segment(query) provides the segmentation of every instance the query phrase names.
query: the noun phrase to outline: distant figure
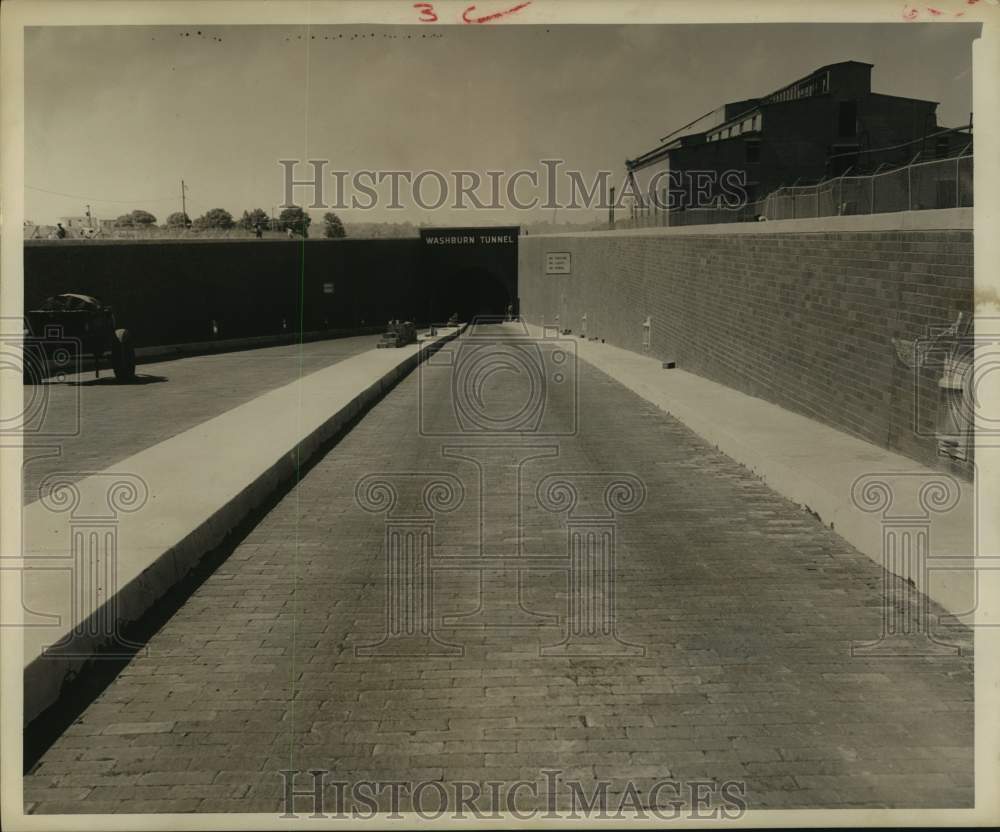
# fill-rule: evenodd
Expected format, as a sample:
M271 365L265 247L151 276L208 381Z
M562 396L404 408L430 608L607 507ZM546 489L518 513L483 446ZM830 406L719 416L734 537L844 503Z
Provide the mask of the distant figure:
M295 235L293 228L290 225L286 230L288 239L292 239L296 236Z
M263 235L263 231L262 227L258 221L254 227L255 235L257 239L261 239Z
M513 320L513 308L512 304L508 304L506 311L506 320L509 322Z
M57 223L56 236L58 239L62 239L66 238L67 234L66 230L61 223Z

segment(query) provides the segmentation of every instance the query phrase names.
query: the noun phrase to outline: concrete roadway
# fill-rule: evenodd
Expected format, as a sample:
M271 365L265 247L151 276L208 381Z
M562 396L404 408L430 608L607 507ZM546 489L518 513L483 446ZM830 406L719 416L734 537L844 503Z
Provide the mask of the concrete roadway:
M281 769L326 769L336 781L543 781L542 769L561 769L563 780L608 781L614 807L631 781L643 798L658 779L745 782L750 808L969 807L973 800L973 680L969 633L958 633L966 655L883 659L851 657L850 642L878 639L881 613L880 568L677 422L592 367L564 361L544 422L530 431L521 420L527 375L502 372L480 375L482 397L465 400L465 424L507 428L503 436L456 432L450 371L430 368L405 380L311 470L248 536L25 777L25 803L32 812L283 811ZM412 600L420 589L386 566L387 523L421 514L420 494L434 506L433 628L437 642L386 639L389 574ZM617 608L602 621L617 633L565 645L567 615L609 598L599 570L568 571L566 520L605 523L609 505L615 508ZM395 505L368 491L370 513L358 505L355 488L372 473L384 473L399 495ZM645 504L601 500L609 476L645 486ZM572 505L542 481L553 473L574 482L579 499ZM428 478L453 485L460 482L464 497L449 504L445 487L428 498ZM546 803L522 790L520 808ZM547 378L556 379L554 350L546 356ZM308 817L311 800L296 805Z
M38 500L38 485L49 473L69 473L71 479L107 468L113 464L297 378L376 347L379 335L363 336L185 358L139 365L135 384L117 384L111 369L102 369L99 380L90 372L23 388L26 414L44 408L44 414L29 422L41 427L24 452L24 504Z

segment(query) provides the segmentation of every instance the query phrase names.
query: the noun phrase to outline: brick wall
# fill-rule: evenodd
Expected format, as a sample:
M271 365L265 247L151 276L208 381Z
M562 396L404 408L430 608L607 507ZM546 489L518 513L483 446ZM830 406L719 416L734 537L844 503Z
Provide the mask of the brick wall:
M936 371L924 369L918 376L898 360L892 339L924 336L928 327L952 324L959 311L971 314L973 291L973 243L971 230L923 231L821 231L777 233L773 222L767 231L732 233L688 233L691 229L662 230L652 234L612 233L520 238L519 271L521 311L531 323L554 323L578 336L586 313L588 335L642 353L643 320L651 318L651 356L676 361L678 367L766 400L927 464L937 463L934 427L938 393ZM545 275L546 251L571 251L572 275Z

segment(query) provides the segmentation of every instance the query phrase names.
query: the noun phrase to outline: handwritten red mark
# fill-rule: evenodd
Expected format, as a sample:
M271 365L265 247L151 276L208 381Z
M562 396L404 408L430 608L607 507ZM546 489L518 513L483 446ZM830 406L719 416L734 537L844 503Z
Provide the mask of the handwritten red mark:
M935 8L928 7L927 10L929 12L933 15L936 16L940 16L943 12Z
M909 8L904 11L902 15L903 19L908 20L912 20L916 19L919 15L919 10L915 8Z
M463 21L468 24L478 24L487 23L517 12L531 4L531 0L526 1L506 10L497 12L479 17L469 17L470 13L476 9L476 5L471 5L463 12L462 17Z
M414 8L419 10L420 14L419 20L422 22L436 22L439 18L433 9L433 5L428 2L419 2L412 4Z

